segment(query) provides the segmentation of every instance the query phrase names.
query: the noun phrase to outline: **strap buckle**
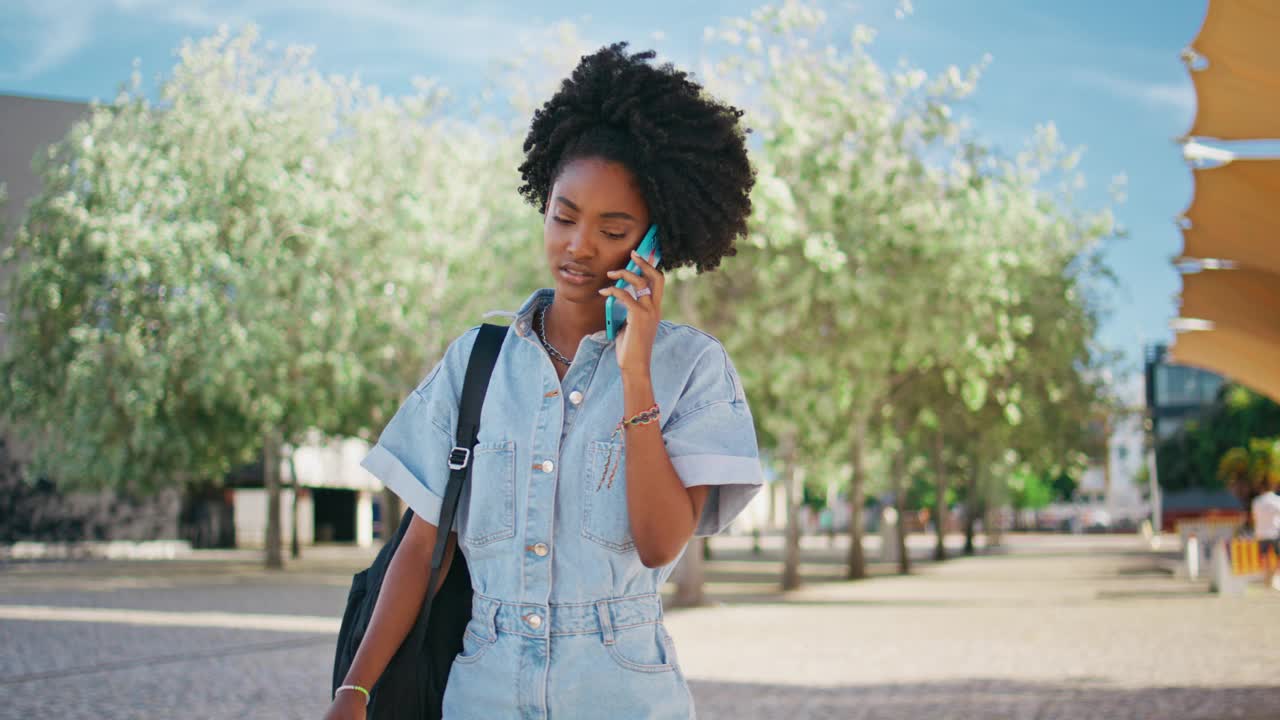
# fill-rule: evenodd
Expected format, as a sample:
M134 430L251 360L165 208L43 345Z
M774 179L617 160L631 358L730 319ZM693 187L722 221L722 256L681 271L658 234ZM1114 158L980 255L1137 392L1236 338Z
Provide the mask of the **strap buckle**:
M448 465L451 470L461 470L466 468L469 462L471 455L471 449L462 447L454 446L450 452Z

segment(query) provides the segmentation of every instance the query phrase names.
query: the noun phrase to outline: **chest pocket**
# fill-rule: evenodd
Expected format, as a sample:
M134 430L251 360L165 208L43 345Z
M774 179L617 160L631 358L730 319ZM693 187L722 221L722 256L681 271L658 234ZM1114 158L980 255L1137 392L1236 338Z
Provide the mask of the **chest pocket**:
M515 537L515 447L513 441L478 443L474 449L464 540L470 547L479 547Z
M617 552L630 552L635 545L630 529L626 492L625 444L593 440L588 447L587 468L583 486L583 536L604 547Z

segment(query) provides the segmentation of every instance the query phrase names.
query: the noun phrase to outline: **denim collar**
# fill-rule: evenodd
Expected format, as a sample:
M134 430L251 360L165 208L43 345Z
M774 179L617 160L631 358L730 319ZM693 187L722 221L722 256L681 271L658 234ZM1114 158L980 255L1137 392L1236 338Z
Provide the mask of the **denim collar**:
M518 335L525 337L530 335L533 331L532 325L534 313L542 306L549 303L554 299L555 291L551 288L543 288L534 292L515 312L495 310L485 313L483 317L500 316L512 318L513 322L512 326ZM586 336L587 339L603 344L610 344L605 329Z

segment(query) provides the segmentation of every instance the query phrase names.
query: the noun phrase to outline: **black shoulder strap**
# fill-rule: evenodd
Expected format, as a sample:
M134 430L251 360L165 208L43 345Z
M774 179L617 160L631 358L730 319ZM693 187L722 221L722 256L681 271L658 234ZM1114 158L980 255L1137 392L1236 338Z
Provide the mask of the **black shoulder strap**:
M453 529L459 498L470 475L473 449L477 441L481 412L492 372L508 331L508 327L489 324L481 326L470 355L460 400L455 445L448 459L450 474L442 505L435 546L433 550L426 596L421 612L420 622L424 627L428 617L445 555L449 536Z

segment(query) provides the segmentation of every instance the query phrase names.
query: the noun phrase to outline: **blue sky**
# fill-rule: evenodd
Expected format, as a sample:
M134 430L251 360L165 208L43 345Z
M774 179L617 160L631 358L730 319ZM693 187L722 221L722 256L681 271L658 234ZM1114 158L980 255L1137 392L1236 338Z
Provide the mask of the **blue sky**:
M1081 168L1090 183L1081 199L1094 206L1108 203L1107 189L1114 176L1128 176L1127 200L1116 212L1129 237L1109 244L1106 255L1120 279L1102 335L1103 343L1123 351L1136 371L1143 343L1172 338L1167 323L1176 313L1177 275L1168 261L1182 246L1172 220L1191 200L1192 179L1174 140L1190 127L1196 98L1177 53L1193 39L1204 13L1205 0L917 0L905 21L895 18L898 0L826 3L835 23L867 23L880 31L872 52L887 66L904 57L928 70L974 64L989 52L993 59L976 93L962 108L980 135L1011 150L1040 123L1053 121L1067 144L1086 148ZM315 46L317 64L326 71L355 73L393 93L408 91L411 75L437 76L460 95L479 92L491 67L517 42L562 19L574 22L583 36L600 43L624 38L681 63L698 57L705 28L758 7L758 2L699 3L681 0L611 3L556 0L533 3L504 0L397 2L390 0L229 0L225 2L132 0L16 0L0 29L0 91L77 99L109 98L139 58L146 79L168 70L182 38L210 34L220 24L258 23L267 40Z

